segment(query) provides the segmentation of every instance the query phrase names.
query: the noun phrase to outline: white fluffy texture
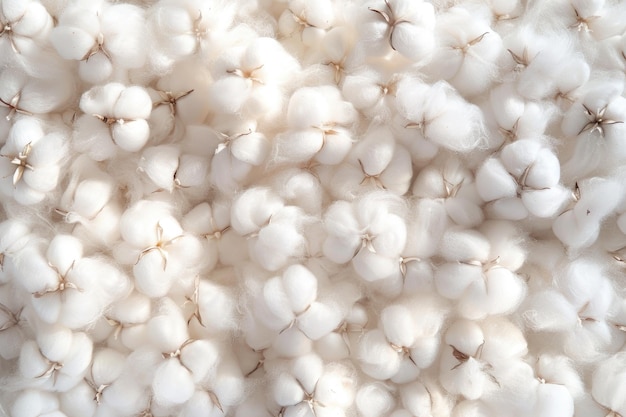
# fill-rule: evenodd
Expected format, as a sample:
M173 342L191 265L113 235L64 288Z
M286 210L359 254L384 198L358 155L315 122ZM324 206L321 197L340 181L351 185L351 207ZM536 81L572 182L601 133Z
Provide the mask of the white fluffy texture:
M0 417L170 417L415 417L606 417L626 416L624 397L626 327L623 270L626 261L625 136L626 5L614 0L421 0L1 0L0 5Z

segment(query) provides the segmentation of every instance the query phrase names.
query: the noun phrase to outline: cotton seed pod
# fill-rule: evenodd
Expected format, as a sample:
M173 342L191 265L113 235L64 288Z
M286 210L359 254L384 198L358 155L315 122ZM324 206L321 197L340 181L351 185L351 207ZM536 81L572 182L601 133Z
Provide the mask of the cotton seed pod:
M193 396L195 389L195 385L189 371L175 358L169 358L157 367L151 386L153 391L154 399L158 404L171 405L183 404Z

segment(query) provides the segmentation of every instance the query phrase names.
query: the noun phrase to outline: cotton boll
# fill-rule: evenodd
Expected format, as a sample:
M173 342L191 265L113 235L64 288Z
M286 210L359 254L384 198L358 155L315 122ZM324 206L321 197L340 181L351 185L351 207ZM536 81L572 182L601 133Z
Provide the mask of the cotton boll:
M534 415L541 417L561 417L572 416L574 412L574 402L570 394L564 386L552 384L540 384L537 388L537 399L536 399Z
M232 206L231 211L231 222L234 229L243 236L257 231L266 223L273 213L283 206L282 201L268 189L258 188L252 188L245 191L237 197Z
M507 171L500 161L494 158L489 158L479 169L476 175L476 183L478 192L485 201L491 201L508 197L513 197L516 195L518 186L516 182Z
M193 396L195 389L195 385L189 371L175 358L166 359L156 370L151 386L153 391L154 399L158 404L169 405L183 404Z
M177 172L179 161L180 151L178 147L173 145L162 145L160 146L152 147L145 149L139 162L139 169L143 171L158 187L171 191L174 185L173 181Z
M578 323L578 315L574 308L563 295L558 292L551 290L546 290L535 295L531 298L529 303L525 308L523 315L528 325L535 331L563 331L571 329Z
M214 284L206 280L202 280L199 285L198 292L198 306L204 325L209 331L218 332L233 330L237 327L237 323L236 306L234 300L233 294L225 288ZM213 319L219 316L219 320Z
M192 373L194 383L200 383L208 377L213 376L220 356L220 349L212 340L196 340L186 345L181 351L180 358L181 363Z
M415 340L414 334L414 330L415 325L411 313L408 308L401 305L391 305L382 310L380 320L386 337L389 342L400 347L405 347L412 346Z
M45 374L50 365L39 349L36 342L31 340L32 341L27 341L21 346L18 362L18 367L21 375L26 378L35 378Z
M585 392L584 384L580 377L578 371L574 368L574 364L572 360L565 356L541 355L537 360L537 375L548 383L562 385L566 387L572 397L577 398L582 397Z
M306 129L317 126L323 126L332 117L326 104L326 100L323 94L323 90L319 88L307 87L299 89L293 93L290 99L287 111L287 121L290 127L298 129Z
M361 386L356 395L356 407L359 413L364 417L381 417L390 411L395 406L395 400L385 385L378 383L369 383Z
M440 243L440 253L446 260L453 261L463 261L487 259L489 257L490 247L489 242L481 233L471 230L451 229L445 232Z
M171 267L171 261L165 271L163 267L163 258L158 251L151 251L146 253L138 261L133 267L133 272L135 285L138 291L152 298L158 298L166 295L172 287L174 275L179 271Z
M313 345L313 341L296 326L293 326L281 332L277 336L275 335L271 336L272 340L272 348L278 356L290 358L296 358L302 355L304 355L312 351Z
M283 286L288 297L291 308L296 314L305 311L317 297L317 278L305 267L301 265L292 265L285 270L282 277Z
M626 368L624 365L626 361L624 353L620 352L600 362L593 373L592 380L591 392L593 399L605 407L617 413L622 414L626 411L626 406L624 394L623 376Z
M291 369L292 375L299 383L304 391L310 393L315 392L319 379L321 378L324 371L324 364L320 357L314 354L308 354L295 359L292 364Z
M543 218L553 217L558 211L571 196L571 192L563 187L558 186L552 188L537 190L530 190L523 192L521 197L524 205L532 215Z
M341 313L333 304L326 304L319 302L313 302L307 310L298 316L298 328L312 340L317 340L331 332L338 327L342 319Z
M157 346L163 352L171 352L175 351L189 338L186 321L183 316L179 308L175 305L173 301L167 298L163 298L159 310L160 314L151 318L148 323L148 330L150 338L155 346Z
M401 361L400 357L396 351L391 347L384 334L381 330L375 329L364 334L360 340L357 352L359 363L363 372L375 379L384 380L392 377L399 369Z
M323 404L333 407L337 407L345 410L353 404L355 397L355 382L349 369L339 365L330 365L326 370L317 383L315 390L315 396L317 400Z
M17 417L26 417L47 416L57 411L59 407L59 401L57 396L53 393L32 389L26 389L18 394L11 408L11 415ZM63 417L58 415L54 417Z
M599 232L599 228L597 224L592 221L578 221L573 211L569 210L562 214L553 222L552 229L557 238L566 245L575 248L588 247L596 240Z
M297 404L304 399L304 393L298 381L291 375L287 373L281 373L275 380L273 387L273 397L277 404L284 407Z
M427 415L431 413L431 397L427 389L424 384L418 381L416 381L409 384L402 386L400 392L403 406L413 415L417 416L420 415Z

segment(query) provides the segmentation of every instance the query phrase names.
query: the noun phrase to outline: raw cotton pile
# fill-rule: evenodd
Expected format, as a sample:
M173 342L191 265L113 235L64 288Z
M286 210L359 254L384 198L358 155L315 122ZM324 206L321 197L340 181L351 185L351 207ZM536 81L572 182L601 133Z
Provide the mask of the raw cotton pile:
M0 0L0 415L16 417L626 417L626 1L605 0Z

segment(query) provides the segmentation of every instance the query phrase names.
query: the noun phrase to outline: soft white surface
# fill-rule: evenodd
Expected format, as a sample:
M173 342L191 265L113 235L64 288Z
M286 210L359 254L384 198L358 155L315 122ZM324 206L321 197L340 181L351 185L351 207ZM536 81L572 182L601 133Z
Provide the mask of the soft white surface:
M133 416L336 417L626 417L626 248L626 2L609 0L0 0L0 414L16 417L129 417Z

